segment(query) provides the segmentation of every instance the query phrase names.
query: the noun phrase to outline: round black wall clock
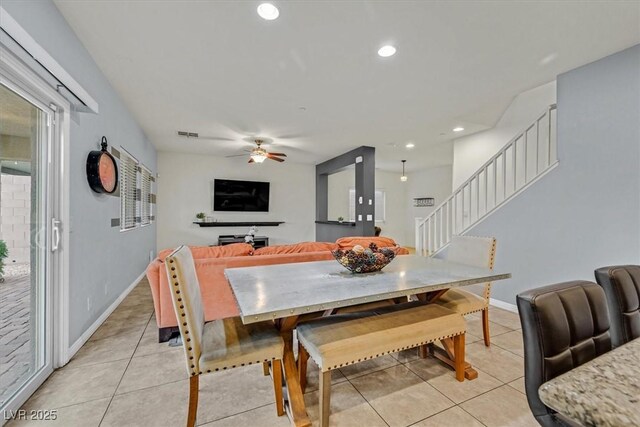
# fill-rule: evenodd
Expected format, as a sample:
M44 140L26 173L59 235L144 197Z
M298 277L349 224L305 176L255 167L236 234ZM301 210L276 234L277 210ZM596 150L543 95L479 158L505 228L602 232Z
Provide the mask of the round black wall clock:
M106 193L111 194L117 189L118 181L118 170L116 162L114 158L107 150L107 139L103 135L101 143L102 151L91 151L88 156L86 166L87 177L90 188L97 193Z

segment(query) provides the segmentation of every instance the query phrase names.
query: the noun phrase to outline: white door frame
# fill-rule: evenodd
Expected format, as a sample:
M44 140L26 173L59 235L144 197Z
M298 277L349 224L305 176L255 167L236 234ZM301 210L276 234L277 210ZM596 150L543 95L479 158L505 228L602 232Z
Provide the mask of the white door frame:
M59 251L51 252L52 235L46 236L48 257L47 281L50 285L45 296L49 316L45 331L52 344L52 349L47 356L49 366L54 369L68 362L69 337L69 288L69 169L70 161L69 157L70 113L70 103L59 94L28 67L13 55L10 51L0 44L0 81L3 85L16 92L32 103L50 114L51 121L49 129L50 134L48 152L49 159L48 171L49 177L55 177L54 182L47 182L47 192L49 211L47 218L55 218L61 221ZM34 392L44 379L51 374L51 368L37 373L33 380L19 396L21 400L25 400ZM15 398L7 403L6 410L17 410L24 402Z

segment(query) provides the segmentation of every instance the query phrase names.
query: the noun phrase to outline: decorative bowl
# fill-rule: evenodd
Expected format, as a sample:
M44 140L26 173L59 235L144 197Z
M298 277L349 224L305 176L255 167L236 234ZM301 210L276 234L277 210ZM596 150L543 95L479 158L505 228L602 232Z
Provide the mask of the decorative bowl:
M379 249L375 243L371 243L366 249L359 245L354 246L354 248L349 250L343 250L339 249L331 252L339 263L353 273L359 274L380 271L395 258L395 254L391 249L385 248Z

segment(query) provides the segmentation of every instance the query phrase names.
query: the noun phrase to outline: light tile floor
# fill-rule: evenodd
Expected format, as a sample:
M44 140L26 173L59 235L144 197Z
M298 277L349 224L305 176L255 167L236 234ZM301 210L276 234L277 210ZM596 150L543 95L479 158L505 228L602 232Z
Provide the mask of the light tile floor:
M524 393L522 343L517 315L497 308L491 308L492 346L487 349L482 342L479 315L470 315L468 321L468 360L478 369L479 379L457 383L452 372L433 359L419 359L415 351L406 351L336 371L333 375L331 426L416 426L425 427L448 426L538 426L529 410ZM58 419L45 425L84 426L182 426L187 416L188 382L182 349L157 343L157 330L148 282L143 280L65 367L56 371L24 405L24 409L58 409ZM254 365L201 377L198 425L213 427L252 425L258 427L290 425L286 416L276 417L271 379L263 376L261 366ZM309 382L305 397L308 413L316 426L318 419L317 368L312 362L309 367ZM28 425L25 421L12 421L10 427Z

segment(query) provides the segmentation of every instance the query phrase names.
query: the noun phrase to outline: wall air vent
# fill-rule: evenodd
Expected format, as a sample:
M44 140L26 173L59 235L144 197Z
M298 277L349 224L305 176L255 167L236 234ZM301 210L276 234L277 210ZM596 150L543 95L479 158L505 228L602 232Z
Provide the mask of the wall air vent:
M194 132L178 131L177 130L177 134L180 136L190 138L198 138L199 136L199 134Z

